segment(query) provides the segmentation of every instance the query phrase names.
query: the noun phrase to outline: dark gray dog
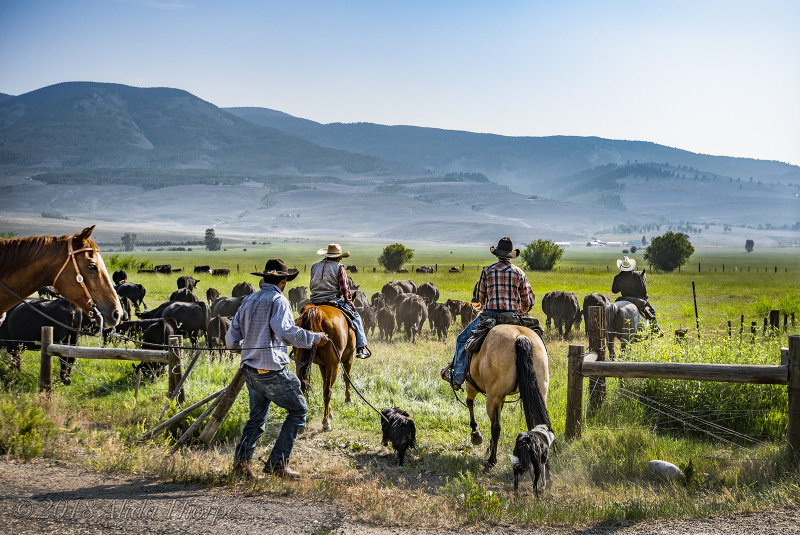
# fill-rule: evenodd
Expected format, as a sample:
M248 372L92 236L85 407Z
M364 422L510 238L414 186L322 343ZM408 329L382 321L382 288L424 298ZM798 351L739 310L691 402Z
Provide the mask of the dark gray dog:
M539 497L539 480L542 479L543 487L550 478L549 458L550 450L554 443L554 434L551 428L546 424L542 424L529 431L522 432L518 434L511 459L514 478L514 489L517 493L519 475L528 472L531 478L536 496Z
M416 445L416 430L415 425L408 412L396 407L386 408L381 411L382 416L381 420L383 437L382 438L382 445L387 446L390 441L393 448L397 451L399 460L399 466L403 464L405 453L408 448L414 448Z

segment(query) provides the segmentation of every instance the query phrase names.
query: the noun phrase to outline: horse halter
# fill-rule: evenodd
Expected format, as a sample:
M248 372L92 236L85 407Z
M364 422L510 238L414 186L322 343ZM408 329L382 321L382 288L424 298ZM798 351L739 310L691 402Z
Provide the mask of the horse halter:
M71 236L67 241L67 257L64 263L59 270L52 284L54 288L61 275L71 260L76 274L76 280L82 289L87 299L87 306L93 313L98 315L102 323L103 320L102 315L97 308L86 285L78 267L75 255L83 252L94 251L94 247L86 247L76 250L73 249Z

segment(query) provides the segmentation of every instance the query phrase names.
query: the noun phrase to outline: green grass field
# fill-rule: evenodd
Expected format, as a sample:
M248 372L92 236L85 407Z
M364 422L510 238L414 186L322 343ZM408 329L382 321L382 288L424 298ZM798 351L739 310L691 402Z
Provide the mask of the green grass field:
M800 494L800 474L784 455L787 397L785 387L671 381L609 380L606 405L586 417L582 439L564 442L568 344L587 344L583 329L564 342L551 332L545 335L550 361L549 409L559 444L552 462L553 484L537 502L528 481L521 481L519 496L514 495L508 455L525 420L517 403L504 408L497 467L484 472L485 446L470 445L468 413L437 374L450 359L460 324L452 327L444 344L426 332L415 346L396 335L392 342L377 341L377 330L370 341L374 357L353 364L353 381L377 408L398 405L409 411L416 422L419 446L408 454L406 465L398 468L394 453L380 446L380 419L358 398L345 405L341 378L334 387L332 432L322 433L320 382L315 368L307 431L297 440L292 465L305 475L297 484L271 479L255 484L254 491L352 505L360 518L374 523L430 526L496 522L524 524L587 524L625 520L693 517L794 504ZM229 479L233 448L247 415L247 395L242 392L211 447L192 445L169 457L170 443L186 429L201 410L158 438L138 445L133 441L157 422L165 404L166 376L143 382L136 402L131 363L112 361L78 361L71 386L56 386L49 404L37 396L39 353L26 352L21 374L0 363L4 387L0 400L0 451L19 457L44 456L69 459L95 469L143 473L176 480L251 486ZM663 328L669 333L682 327L690 330L685 343L677 344L671 335L635 343L624 357L631 360L777 364L788 334L798 334L796 325L775 336L761 336L761 320L769 309L800 313L800 257L779 252L699 251L679 273L648 273L649 288ZM302 272L292 285L307 285L307 270L322 245L299 240L211 252L136 251L135 258L188 269L201 264L232 269L228 277L199 276L198 295L211 285L227 296L239 281L258 282L251 268L261 269L267 257L278 256ZM441 298L469 299L480 267L493 259L485 248L444 250L433 246L415 248L414 266L439 264L436 274L386 274L375 268L380 246L358 244L344 262L367 267L353 277L368 297L389 280L408 277L419 283L432 281L441 289ZM618 251L568 249L558 271L527 273L538 299L533 314L543 320L539 303L545 292L555 289L574 291L579 297L597 291L609 294ZM237 360L204 358L187 381L187 403L224 388L236 369ZM692 460L696 473L687 486L655 481L644 471L648 460L663 459L682 466ZM137 274L128 269L130 280L146 285L148 306L160 304L175 288L175 275ZM256 455L268 452L283 420L283 411L274 409ZM479 400L475 410L484 438L489 436L488 419ZM696 333L692 281L697 293L700 333ZM750 321L758 321L758 334L753 344L748 336ZM465 273L449 274L445 268L464 265ZM746 323L744 337L737 333L742 314ZM81 345L97 345L96 339L83 337ZM734 336L728 338L727 321L733 321ZM109 254L105 256L110 271L116 266ZM163 418L179 409L171 407Z

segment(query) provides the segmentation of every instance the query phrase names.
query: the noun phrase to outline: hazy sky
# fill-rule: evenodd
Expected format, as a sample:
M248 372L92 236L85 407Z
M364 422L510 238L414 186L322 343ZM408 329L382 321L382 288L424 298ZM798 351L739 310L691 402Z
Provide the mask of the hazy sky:
M182 88L219 106L260 106L321 122L367 122L416 125L513 135L545 136L558 134L644 140L704 153L780 160L800 165L800 0L534 1L292 1L0 0L0 92L19 94L58 82L80 80Z

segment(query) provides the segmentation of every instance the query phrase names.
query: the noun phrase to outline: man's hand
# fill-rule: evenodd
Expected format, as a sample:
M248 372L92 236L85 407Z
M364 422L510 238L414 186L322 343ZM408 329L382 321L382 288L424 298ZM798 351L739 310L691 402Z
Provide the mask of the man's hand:
M319 343L316 345L319 347L323 346L330 341L326 333L322 332L321 335L321 339Z

